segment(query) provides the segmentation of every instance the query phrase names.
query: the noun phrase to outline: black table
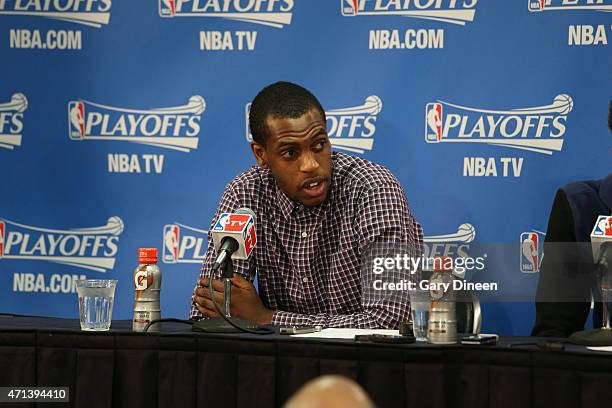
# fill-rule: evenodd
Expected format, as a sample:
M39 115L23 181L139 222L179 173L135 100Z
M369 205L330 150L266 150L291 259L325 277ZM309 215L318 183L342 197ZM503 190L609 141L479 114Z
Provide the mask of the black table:
M355 379L365 388L379 407L555 407L591 407L609 405L612 401L612 354L588 351L584 347L568 345L564 351L546 351L532 345L515 345L538 340L533 338L504 338L495 346L437 346L425 344L404 345L357 344L347 340L297 339L279 335L258 336L245 334L219 335L191 333L189 326L165 323L161 333L132 333L128 321L114 321L110 332L80 332L77 320L48 318L0 316L0 386L70 386L70 404L40 404L35 406L121 407L280 407L305 381L323 374L339 374ZM17 407L34 407L34 403L19 403Z

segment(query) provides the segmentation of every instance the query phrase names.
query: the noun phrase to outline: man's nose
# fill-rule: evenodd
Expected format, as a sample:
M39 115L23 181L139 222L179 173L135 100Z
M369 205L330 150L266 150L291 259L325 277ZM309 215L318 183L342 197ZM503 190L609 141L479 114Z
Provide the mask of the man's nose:
M300 165L300 171L302 172L309 173L315 171L320 165L316 158L315 154L312 152L306 152L302 157Z

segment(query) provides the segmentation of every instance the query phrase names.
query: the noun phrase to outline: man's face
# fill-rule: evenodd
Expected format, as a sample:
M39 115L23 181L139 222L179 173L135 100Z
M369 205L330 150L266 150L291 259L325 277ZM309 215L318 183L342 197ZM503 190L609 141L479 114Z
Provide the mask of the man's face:
M269 168L279 187L289 198L306 206L315 206L321 204L327 197L331 180L331 148L326 129L326 124L320 112L316 108L312 108L303 115L297 119L268 117L266 121L268 135L264 146L255 142L251 145L260 167Z

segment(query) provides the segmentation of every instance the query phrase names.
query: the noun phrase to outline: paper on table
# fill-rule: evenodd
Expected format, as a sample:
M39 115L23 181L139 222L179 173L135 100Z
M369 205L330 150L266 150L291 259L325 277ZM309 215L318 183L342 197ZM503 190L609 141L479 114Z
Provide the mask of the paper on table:
M390 335L399 335L399 330L373 329L361 329L339 328L328 328L318 332L292 335L291 337L308 338L344 339L348 339L353 340L355 335L379 334Z
M599 346L595 347L587 347L587 349L595 351L612 352L612 346Z

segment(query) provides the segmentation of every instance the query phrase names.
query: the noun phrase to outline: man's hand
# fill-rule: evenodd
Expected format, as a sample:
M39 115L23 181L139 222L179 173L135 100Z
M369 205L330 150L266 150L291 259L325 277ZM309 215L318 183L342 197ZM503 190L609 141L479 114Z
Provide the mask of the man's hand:
M263 304L257 293L253 284L238 274L234 274L232 279L231 300L231 316L256 322L262 324L270 324L274 312L266 308ZM208 286L208 278L205 277L200 279L199 286L195 291L194 302L199 311L205 316L214 318L220 317L215 308L210 297L210 292ZM224 302L223 287L223 282L220 280L213 280L214 297L217 304L222 311Z

